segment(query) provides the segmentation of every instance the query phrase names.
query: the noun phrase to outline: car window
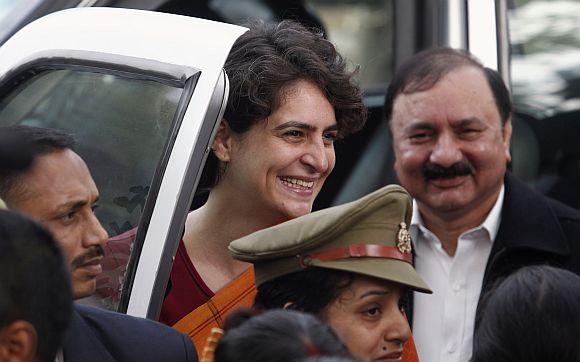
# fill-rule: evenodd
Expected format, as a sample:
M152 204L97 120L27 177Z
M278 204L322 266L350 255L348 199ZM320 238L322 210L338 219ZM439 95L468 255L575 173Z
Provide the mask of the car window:
M4 20L10 12L10 11L14 9L18 4L17 0L0 0L0 21Z
M393 72L394 0L280 0L276 1L266 0L209 0L206 6L197 3L192 9L183 5L163 6L158 10L196 16L238 24L243 24L251 20L260 19L267 22L289 19L296 20L310 27L322 28L326 35L337 47L343 56L350 60L352 66L360 65L359 82L369 92L379 87L382 94Z
M35 8L44 0L0 0L0 43L1 45L14 30L14 28Z
M574 207L580 208L580 105L580 1L517 0L509 13L509 23L511 50L511 69L512 90L515 112L513 122L514 128L512 144L513 150L513 172L542 192Z
M394 32L393 11L393 0L365 0L361 1L343 0L306 0L305 4L321 19L328 37L337 47L343 56L360 66L359 82L364 88L369 89L386 86L393 73L393 36Z
M148 195L151 182L162 153L183 89L154 80L128 74L77 69L57 69L43 70L33 69L22 75L26 79L4 96L0 104L0 125L11 125L16 124L54 128L64 130L74 135L77 140L76 150L87 164L100 192L100 206L97 210L97 215L110 237L103 263L104 273L97 279L97 295L88 302L111 309L116 309L133 240Z

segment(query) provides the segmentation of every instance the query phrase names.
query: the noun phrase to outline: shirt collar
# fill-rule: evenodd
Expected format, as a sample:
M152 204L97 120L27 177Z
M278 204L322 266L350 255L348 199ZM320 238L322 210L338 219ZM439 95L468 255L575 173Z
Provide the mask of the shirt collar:
M503 207L505 190L505 185L502 184L497 200L484 221L481 225L471 230L483 228L488 232L490 240L492 243L497 234L499 228L502 208ZM426 230L415 199L413 199L413 213L412 217L411 226L415 226L423 232Z
M59 348L55 357L55 358L54 362L64 362L63 348Z
M501 211L503 207L504 200L505 186L502 184L501 190L495 203L493 207L485 220L481 226L487 230L489 234L491 241L495 240L499 228L501 216Z

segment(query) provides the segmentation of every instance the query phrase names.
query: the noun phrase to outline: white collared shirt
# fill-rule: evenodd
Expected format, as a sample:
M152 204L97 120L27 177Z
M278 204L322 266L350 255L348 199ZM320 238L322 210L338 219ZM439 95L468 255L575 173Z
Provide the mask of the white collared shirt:
M55 361L53 362L64 362L64 360L63 349L61 348L60 347L55 358Z
M434 294L414 293L413 318L413 334L421 362L462 362L469 361L471 357L476 308L479 300L486 264L499 226L504 197L504 187L502 186L498 199L485 220L480 226L464 232L459 237L455 256L449 256L443 249L440 240L424 226L415 200L411 229L415 253L414 261L416 270L432 289Z

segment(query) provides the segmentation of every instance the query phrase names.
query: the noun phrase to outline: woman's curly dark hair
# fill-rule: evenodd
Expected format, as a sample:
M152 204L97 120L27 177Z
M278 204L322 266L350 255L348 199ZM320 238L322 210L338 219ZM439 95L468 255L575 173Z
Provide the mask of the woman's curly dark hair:
M282 88L300 79L311 81L320 87L335 110L339 133L344 135L357 131L364 125L366 114L360 90L353 82L354 72L347 71L347 62L337 51L333 44L324 38L322 34L310 30L295 21L285 20L279 23L271 24L260 22L250 23L250 30L240 37L234 45L224 67L229 77L230 85L230 95L224 117L235 133L244 133L255 123L266 118L276 110L283 99Z
M337 51L333 44L324 38L323 34L307 28L295 21L285 20L278 23L253 22L246 26L250 29L235 42L224 67L228 75L230 87L228 102L224 115L231 130L237 134L243 134L255 124L265 119L278 109L284 98L284 89L299 80L311 81L321 89L334 109L337 121L339 138L362 129L366 121L367 113L362 100L362 92L353 79L356 71L347 71L347 62ZM213 187L217 182L217 158L211 154L207 164L201 187Z

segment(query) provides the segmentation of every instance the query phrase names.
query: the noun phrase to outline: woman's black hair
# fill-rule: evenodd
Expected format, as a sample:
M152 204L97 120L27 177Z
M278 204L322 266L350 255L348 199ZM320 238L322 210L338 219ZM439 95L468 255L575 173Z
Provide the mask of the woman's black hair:
M474 341L472 362L534 362L557 361L580 362L580 276L569 271L549 266L529 266L521 269L504 280L486 297L481 319L474 336Z
M225 333L218 343L215 352L215 362L267 362L271 361L284 362L298 361L310 357L327 356L350 357L348 350L329 327L312 315L296 311L277 309L257 315L251 310L240 310L235 312L226 320Z
M254 308L265 310L279 308L283 308L287 307L316 315L321 317L324 310L330 303L338 297L344 289L351 285L354 278L354 274L349 272L322 268L313 268L285 275L264 283L257 288L257 293L254 304ZM291 303L288 307L287 303Z
M250 30L237 39L229 55L224 67L229 78L230 91L224 117L233 133L240 135L246 132L255 124L265 119L278 109L284 100L286 87L299 80L307 80L317 85L325 95L335 112L339 136L343 136L360 130L366 122L367 111L362 101L362 92L352 79L357 72L347 70L347 62L337 51L333 44L324 38L321 32L309 29L294 21L285 20L278 23L268 23L257 21L246 25ZM219 182L219 160L210 152L199 186L206 190Z

